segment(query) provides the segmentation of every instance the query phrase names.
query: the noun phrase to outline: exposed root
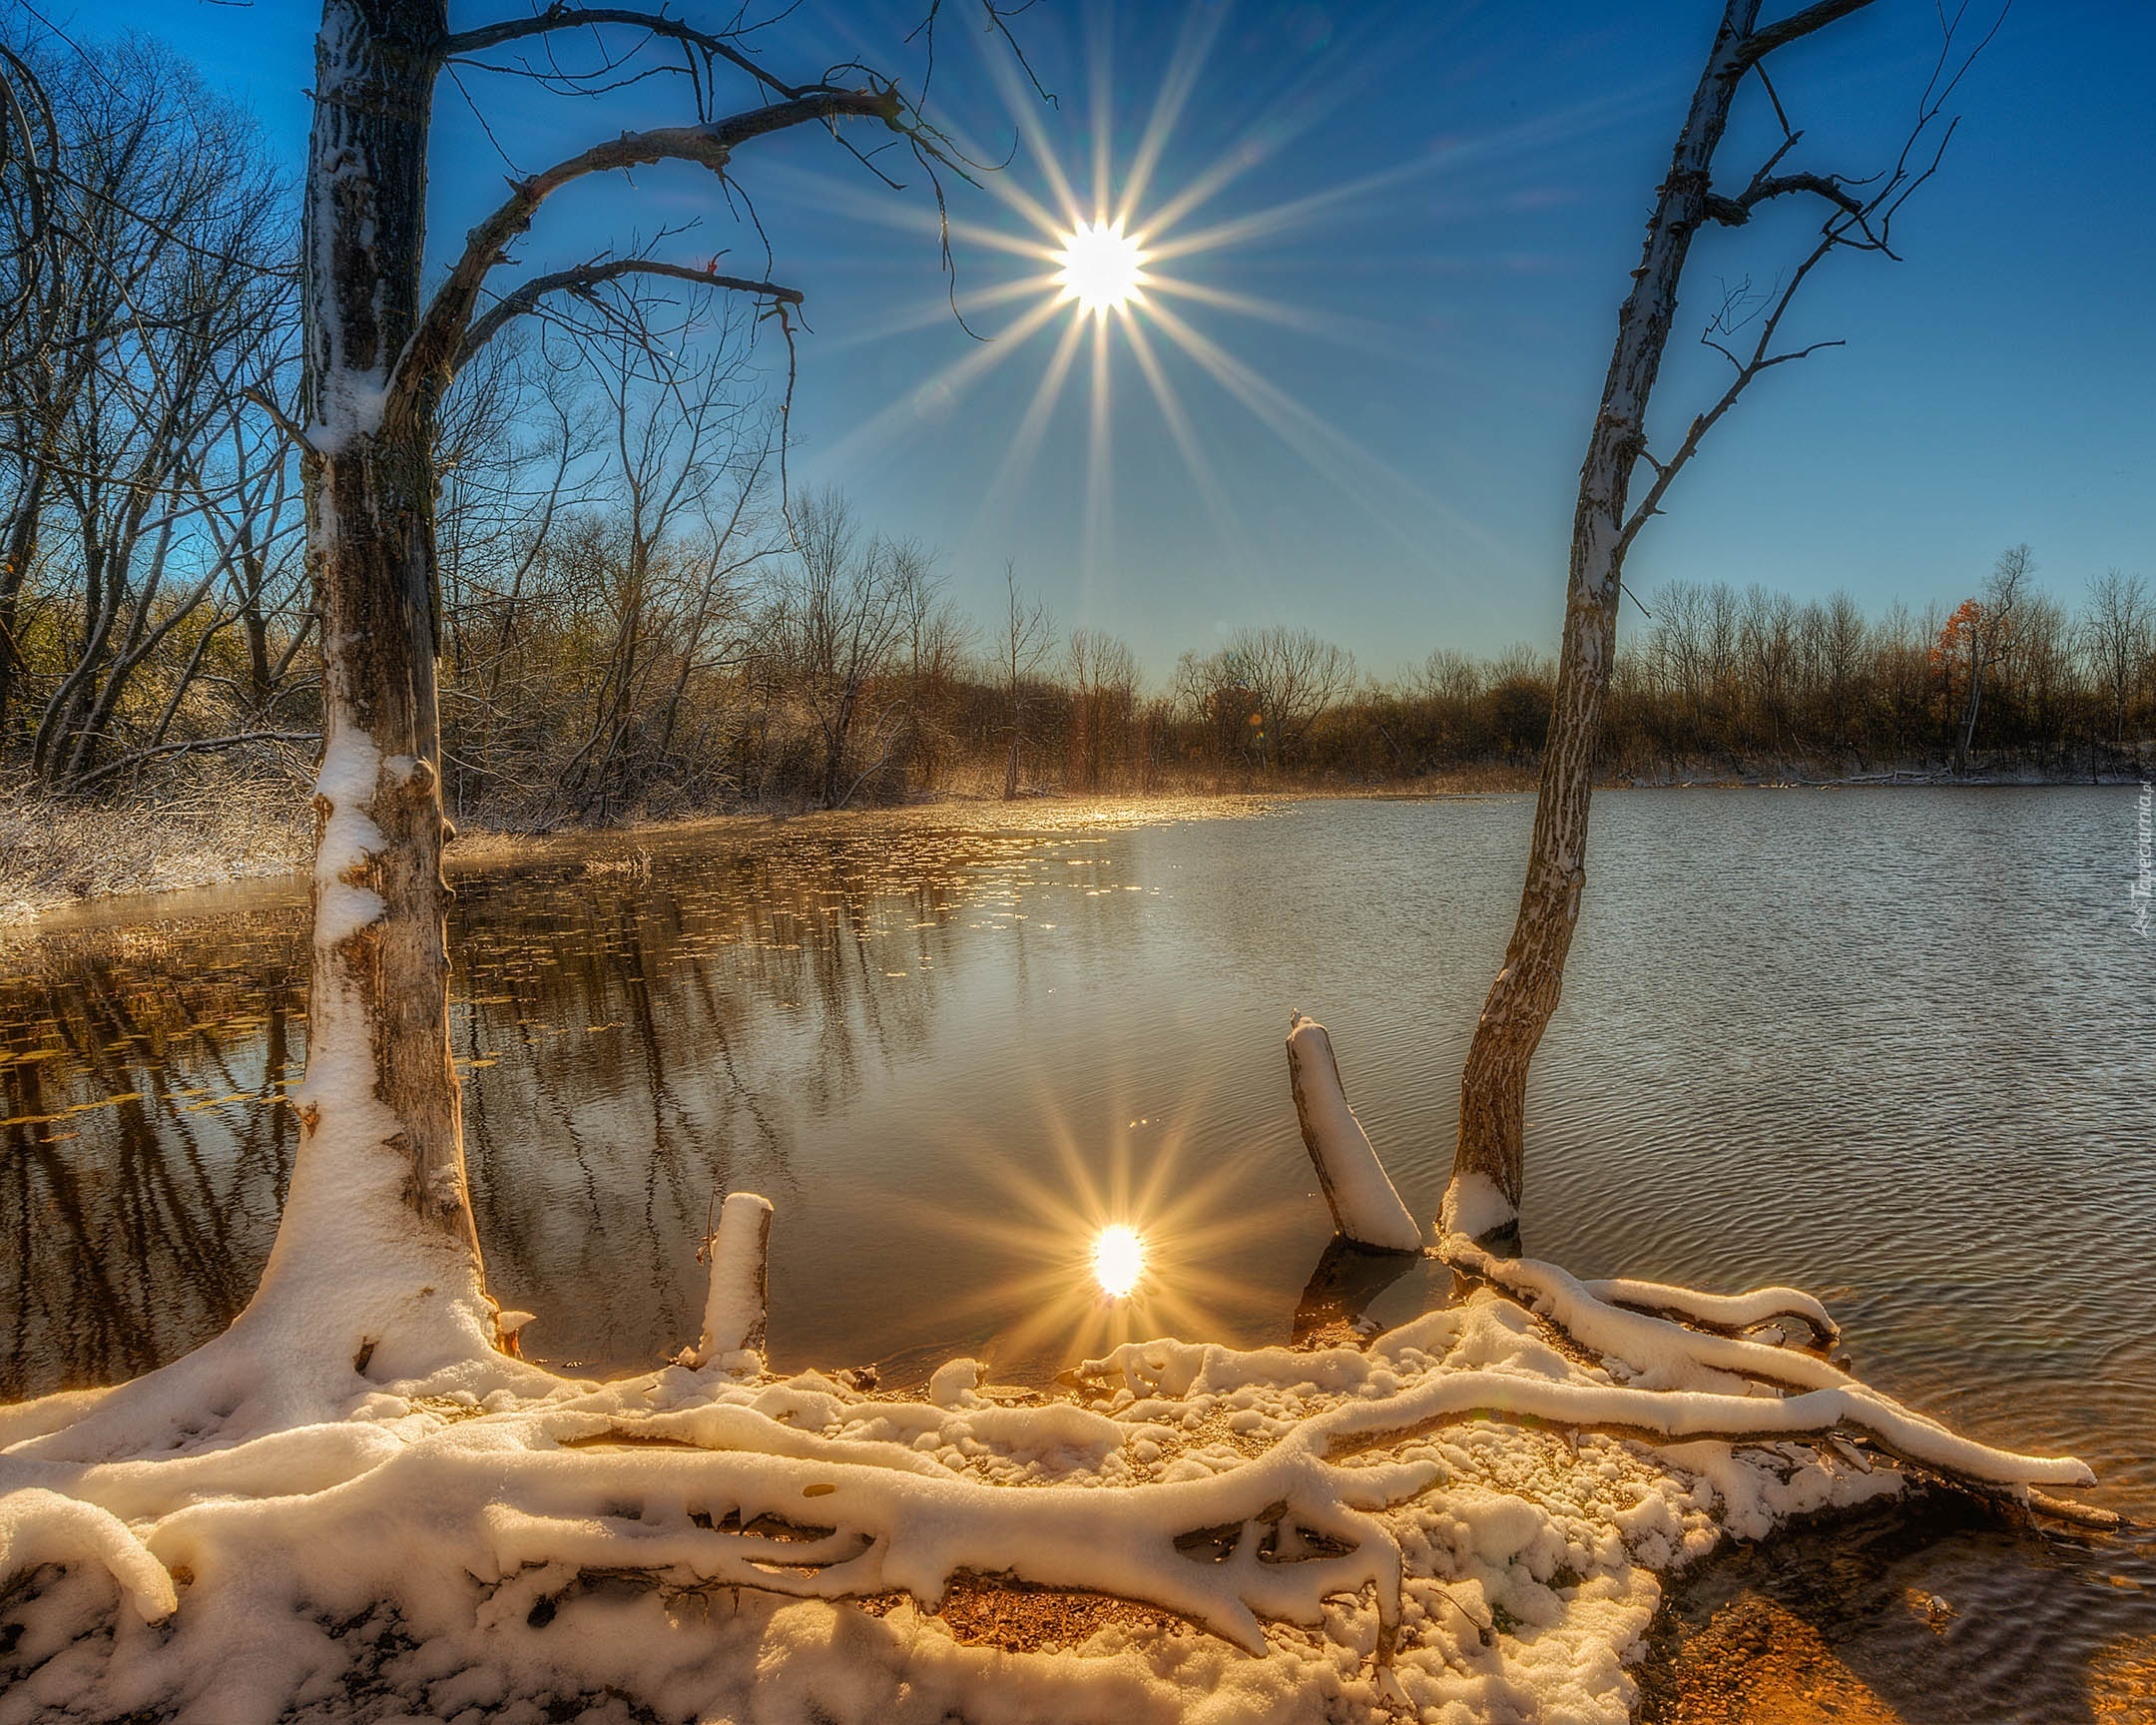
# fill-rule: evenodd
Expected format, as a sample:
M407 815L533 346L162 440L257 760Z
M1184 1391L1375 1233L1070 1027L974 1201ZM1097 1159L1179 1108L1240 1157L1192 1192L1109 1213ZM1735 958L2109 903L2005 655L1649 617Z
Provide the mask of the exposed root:
M1860 1383L1822 1359L1730 1335L1719 1326L1760 1323L1779 1315L1802 1316L1820 1337L1838 1333L1815 1301L1781 1288L1722 1298L1634 1282L1584 1284L1555 1266L1533 1260L1496 1258L1462 1236L1446 1236L1438 1252L1457 1270L1521 1299L1547 1324L1645 1382L1675 1384L1719 1377L1800 1391L1783 1398L1685 1393L1675 1420L1634 1430L1638 1407L1582 1426L1644 1440L1709 1438L1734 1443L1774 1435L1820 1438L1856 1438L1911 1468L1984 1497L2094 1528L2119 1525L2113 1512L2069 1503L2035 1487L2092 1484L2095 1476L2078 1460L2020 1455L1976 1443ZM1619 1308L1617 1299L1680 1314L1703 1312L1718 1329L1704 1333L1669 1319Z

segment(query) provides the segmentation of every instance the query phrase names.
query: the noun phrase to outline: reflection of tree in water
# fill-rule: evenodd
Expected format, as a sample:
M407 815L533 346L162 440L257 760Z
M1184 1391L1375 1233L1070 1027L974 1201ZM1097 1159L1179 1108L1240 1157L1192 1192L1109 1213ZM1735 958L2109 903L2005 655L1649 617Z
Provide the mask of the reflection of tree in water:
M266 1258L290 1165L294 1129L278 1099L283 1079L296 1076L297 966L305 943L291 914L261 920L203 922L177 940L161 929L104 929L56 934L14 949L15 973L0 981L0 1024L5 1024L5 1178L0 1180L0 1233L12 1243L9 1315L0 1351L0 1398L125 1377L160 1363L226 1326L244 1303Z
M799 1189L785 1121L796 1107L819 1116L850 1101L871 1069L889 1070L926 1041L950 952L947 934L984 860L1031 844L973 837L924 843L780 840L743 853L660 860L648 881L632 873L497 876L467 889L461 952L471 1004L458 1052L499 1063L472 1070L468 1118L479 1225L502 1298L543 1307L546 1321L533 1346L550 1357L624 1362L648 1358L677 1341L702 1292L695 1256L715 1190L752 1185L782 1198Z
M1007 912L1023 889L1059 875L1067 849L1024 834L896 828L826 836L780 830L724 852L687 840L650 862L554 862L460 877L452 938L462 1002L455 1029L478 1225L498 1295L543 1313L531 1346L549 1357L633 1364L683 1340L703 1291L695 1255L714 1190L751 1185L784 1202L802 1189L788 1122L835 1113L922 1050L946 988L956 929ZM304 907L287 903L260 913L52 933L14 945L0 967L0 1092L6 1104L0 1233L10 1249L0 1299L0 1398L120 1379L175 1357L228 1325L261 1275L291 1166L297 1130L280 1098L304 1063Z

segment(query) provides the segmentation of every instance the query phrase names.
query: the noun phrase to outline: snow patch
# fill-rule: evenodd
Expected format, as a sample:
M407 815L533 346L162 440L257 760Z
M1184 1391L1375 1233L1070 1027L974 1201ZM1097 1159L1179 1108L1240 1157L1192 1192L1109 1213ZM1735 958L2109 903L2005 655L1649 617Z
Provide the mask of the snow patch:
M1517 1299L1488 1288L1355 1348L1234 1350L1160 1338L1077 1368L1073 1399L998 1405L976 1360L948 1362L919 1402L878 1397L816 1373L739 1381L678 1366L604 1387L554 1378L480 1350L423 1378L367 1384L329 1418L238 1439L228 1430L89 1459L55 1449L52 1419L96 1420L98 1402L0 1427L0 1570L37 1570L10 1613L21 1624L0 1721L61 1709L269 1722L304 1708L364 1717L541 1716L618 1691L665 1717L884 1719L1316 1721L1407 1711L1455 1725L1502 1717L1624 1725L1635 1694L1629 1670L1667 1573L1732 1533L1757 1537L1791 1514L1898 1491L1904 1475L1817 1435L1846 1421L2021 1480L2084 1478L2078 1462L1988 1452L1850 1382L1793 1396L1720 1393L1726 1337L1613 1330L1627 1354L1582 1363ZM1133 1600L1027 1652L964 1644L934 1613L959 1577L1009 1574L1049 1587ZM1568 1325L1598 1323L1593 1294L1550 1266L1486 1262ZM1648 1341L1673 1390L1642 1389L1637 1358Z
M1495 1183L1479 1171L1466 1171L1453 1175L1440 1206L1439 1231L1445 1235L1461 1235L1471 1240L1482 1238L1518 1222L1518 1210Z

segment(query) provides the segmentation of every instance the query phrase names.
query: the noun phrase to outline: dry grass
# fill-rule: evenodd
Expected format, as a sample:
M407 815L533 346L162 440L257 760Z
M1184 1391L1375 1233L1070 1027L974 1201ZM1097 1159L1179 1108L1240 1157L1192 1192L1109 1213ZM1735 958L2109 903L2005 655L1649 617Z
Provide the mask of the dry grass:
M18 797L0 804L0 924L14 923L88 899L126 893L159 891L282 873L305 863L312 847L303 798L280 789L268 795L260 787L145 806L108 807Z
M305 865L312 847L303 794L283 784L200 784L119 806L55 801L27 795L0 798L0 926L28 921L45 912L97 898L215 884L281 873ZM479 869L549 857L580 862L589 874L647 875L655 845L698 840L729 830L751 835L787 825L802 831L962 826L994 831L1067 831L1255 815L1304 798L1474 795L1527 789L1528 781L1509 770L1478 770L1394 785L1296 785L1255 791L1190 789L1150 795L1031 795L1012 802L950 794L895 808L797 813L747 812L704 816L603 831L569 831L543 836L468 830L455 841L446 860L453 870Z
M1119 1626L1139 1633L1162 1634L1183 1626L1183 1620L1165 1611L1102 1594L1044 1587L1005 1576L979 1576L962 1570L953 1576L939 1609L931 1615L961 1644L994 1647L1007 1652L1056 1652L1077 1647L1105 1628ZM869 1615L881 1617L909 1601L906 1594L889 1592L853 1602Z

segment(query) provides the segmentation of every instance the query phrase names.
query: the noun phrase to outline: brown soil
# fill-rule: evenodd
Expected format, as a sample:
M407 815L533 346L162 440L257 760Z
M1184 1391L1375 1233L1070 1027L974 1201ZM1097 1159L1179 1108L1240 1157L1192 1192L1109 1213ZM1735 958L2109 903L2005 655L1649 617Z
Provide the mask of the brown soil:
M1139 1632L1163 1633L1174 1629L1183 1621L1169 1613L1106 1595L1042 1587L1008 1578L979 1576L962 1572L954 1576L935 1619L961 1644L991 1646L1010 1652L1055 1652L1075 1647L1103 1629L1117 1625ZM885 1616L908 1598L903 1593L889 1593L856 1602L870 1615Z
M1841 1660L1817 1628L1786 1608L1757 1594L1748 1594L1721 1608L1688 1642L1686 1660L1673 1671L1657 1699L1659 1725L1899 1725L1900 1715Z

